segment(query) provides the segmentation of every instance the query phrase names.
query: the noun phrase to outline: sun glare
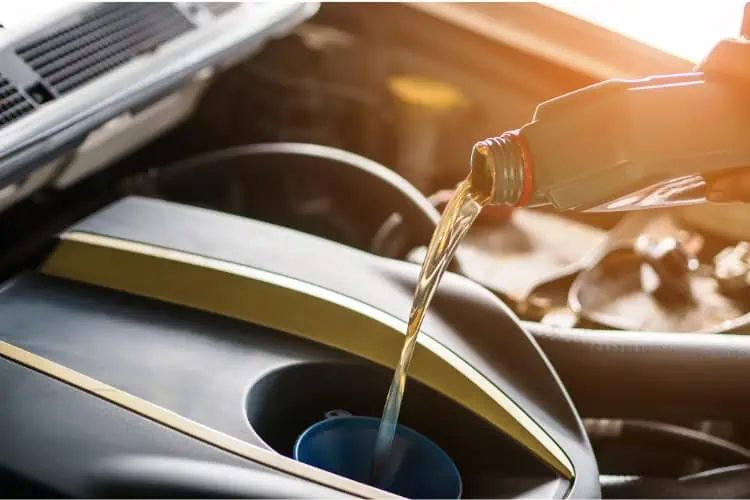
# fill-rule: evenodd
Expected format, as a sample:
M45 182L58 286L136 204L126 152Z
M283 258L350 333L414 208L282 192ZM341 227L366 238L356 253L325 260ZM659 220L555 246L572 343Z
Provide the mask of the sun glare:
M737 36L739 32L745 1L727 0L548 0L541 3L601 26L692 62L699 62L720 39Z

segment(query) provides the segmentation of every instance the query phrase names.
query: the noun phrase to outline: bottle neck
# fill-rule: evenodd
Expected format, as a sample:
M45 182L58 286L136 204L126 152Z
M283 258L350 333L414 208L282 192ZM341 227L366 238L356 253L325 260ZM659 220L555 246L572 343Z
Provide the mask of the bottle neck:
M486 139L475 144L472 151L470 176L472 187L484 199L486 204L497 205L522 206L528 202L531 194L531 181L528 158L522 141L517 132L506 132L500 136Z

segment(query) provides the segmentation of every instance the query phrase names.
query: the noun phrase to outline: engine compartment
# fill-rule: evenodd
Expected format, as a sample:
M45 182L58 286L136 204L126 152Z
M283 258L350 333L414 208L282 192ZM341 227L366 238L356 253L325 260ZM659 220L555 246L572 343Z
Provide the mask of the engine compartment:
M418 246L426 244L424 234L440 208L414 204L417 194L405 187L397 195L362 183L374 182L371 174L343 175L360 167L332 167L324 160L304 168L298 145L309 144L340 148L398 170L406 161L434 173L422 189L422 196L448 189L465 175L468 152L475 139L513 128L528 120L538 102L593 82L591 76L496 42L404 5L328 5L288 36L268 43L256 56L218 74L202 95L195 113L185 123L89 177L61 189L46 189L7 209L0 217L0 275L5 281L40 265L60 231L126 195L139 195L220 211L295 229L395 260L418 260ZM480 282L483 268L471 271L468 263L455 269L497 293L527 325L536 323L552 333L537 337L585 420L598 463L604 498L619 496L622 485L636 477L662 480L646 496L674 497L677 479L716 468L738 465L742 453L732 455L721 447L727 442L750 447L750 435L739 402L729 408L707 398L696 413L668 399L658 403L645 394L638 405L641 379L630 384L628 369L610 368L603 380L617 380L611 389L589 387L601 383L594 374L576 372L575 352L556 347L565 341L544 342L558 328L570 327L569 318L547 317L566 301L571 277L581 273L577 262L619 226L625 236L640 235L648 225L672 236L686 231L701 238L694 256L707 264L723 249L736 245L739 240L688 222L695 219L659 214L624 223L619 215L548 215L542 222L516 212L511 227L491 220L478 229L475 244L462 260L474 262L480 252L495 257L498 248L511 257L526 249L530 233L551 230L567 235L590 229L589 237L571 252L567 260L555 258L548 282L521 281L505 284ZM469 105L449 111L448 118L416 113L413 107L393 94L388 80L394 75L421 75L459 89ZM664 448L658 431L628 434L620 420L674 425L697 433L686 438L714 444ZM721 323L743 318L746 297L739 297L741 306L708 304ZM242 147L279 144L297 145L287 156L266 152L252 159ZM634 352L665 340L636 325L631 341ZM706 379L708 394L725 376L702 371L700 354L694 357L696 380ZM743 339L718 339L724 358L749 350ZM628 330L585 316L574 323L577 329ZM288 437L258 434L280 452L288 445ZM665 377L657 356L643 377ZM420 130L432 130L419 149L411 148ZM728 401L741 384L734 382L717 400ZM260 428L272 415L250 414ZM641 310L637 304L620 313L620 318ZM730 325L728 332L743 332L744 323ZM626 278L616 275L616 283L631 282L632 268ZM711 491L695 487L696 496L710 496ZM268 380L269 386L285 384L280 371L278 380ZM352 368L351 378L369 377ZM515 266L534 266L536 261L520 261ZM402 204L397 211L391 201L398 198ZM333 394L328 401L334 406L339 396ZM602 354L600 366L612 361ZM359 160L345 156L339 163ZM665 307L681 311L667 300ZM640 490L625 490L634 497ZM660 226L659 217L670 218Z

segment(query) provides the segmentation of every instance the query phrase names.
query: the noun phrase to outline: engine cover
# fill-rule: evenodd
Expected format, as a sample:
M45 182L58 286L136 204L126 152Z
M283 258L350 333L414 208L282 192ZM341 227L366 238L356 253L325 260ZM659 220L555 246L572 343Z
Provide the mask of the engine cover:
M342 408L358 414L379 416L402 341L419 266L379 257L300 232L218 212L134 196L111 205L62 233L41 267L9 281L0 292L0 392L4 400L0 420L0 476L9 476L19 488L33 483L53 492L74 496L161 496L324 497L340 495L369 498L385 496L382 491L294 461L290 456L295 437L329 410ZM401 420L434 440L453 457L462 475L466 497L551 496L597 496L597 470L582 424L544 355L503 304L485 288L450 272L441 284L418 340Z

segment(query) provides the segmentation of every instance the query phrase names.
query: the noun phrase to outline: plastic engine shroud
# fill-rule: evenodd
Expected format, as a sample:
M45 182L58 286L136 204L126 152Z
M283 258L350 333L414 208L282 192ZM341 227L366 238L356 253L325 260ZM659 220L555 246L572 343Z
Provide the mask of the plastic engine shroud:
M196 496L210 493L216 474L261 474L218 493L224 496L327 496L339 493L363 497L380 496L377 490L295 462L286 456L297 431L323 416L315 412L339 408L378 415L402 341L419 266L376 256L300 232L218 212L161 201L133 197L118 201L62 233L41 268L17 277L0 290L0 390L6 397L0 428L7 441L0 449L0 472L11 471L54 490L76 496L108 495L116 485L133 496L183 492ZM489 291L463 277L447 273L424 323L410 373L402 421L437 441L456 460L465 483L464 495L477 497L540 496L593 498L600 495L596 462L577 413L543 353L505 306ZM530 476L539 477L530 487L518 486ZM466 435L455 438L451 422ZM278 491L267 478L278 478Z

